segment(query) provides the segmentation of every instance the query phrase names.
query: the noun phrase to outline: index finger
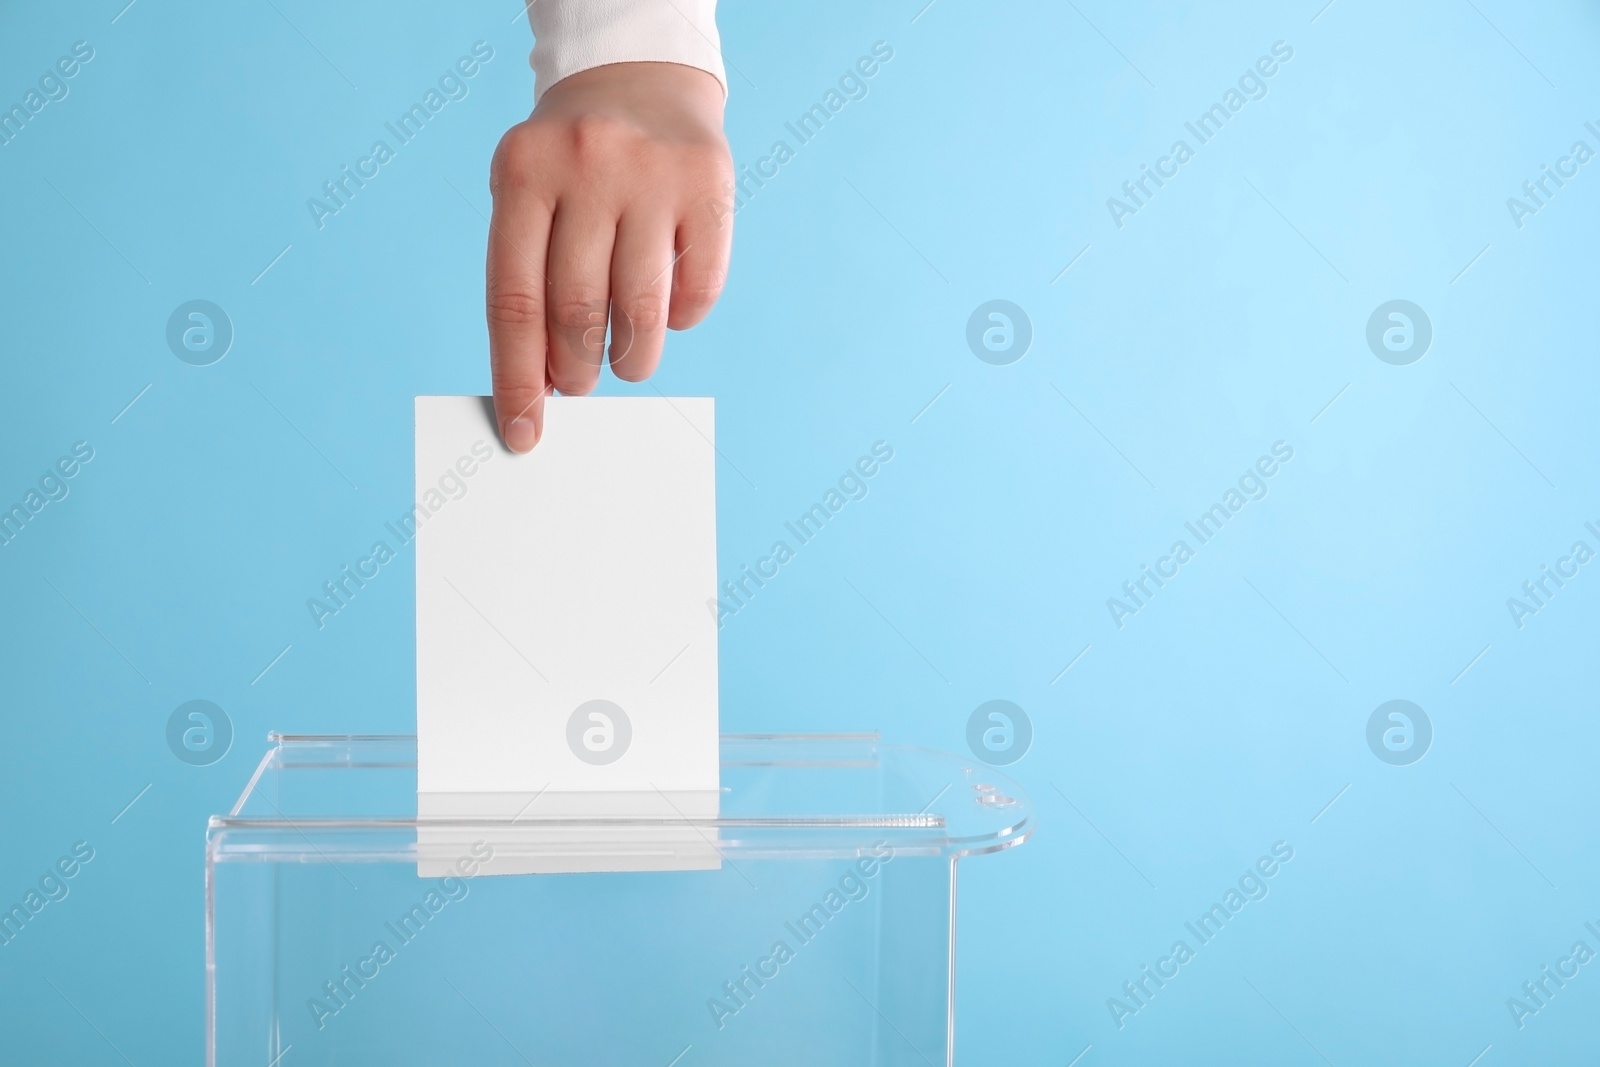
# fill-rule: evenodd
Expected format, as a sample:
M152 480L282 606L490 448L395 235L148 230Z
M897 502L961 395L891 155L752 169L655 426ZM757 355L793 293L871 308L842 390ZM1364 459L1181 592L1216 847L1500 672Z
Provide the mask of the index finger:
M496 197L491 215L486 264L486 305L495 413L502 439L513 452L530 452L542 435L545 398L548 392L545 267L552 213L539 198L513 190Z

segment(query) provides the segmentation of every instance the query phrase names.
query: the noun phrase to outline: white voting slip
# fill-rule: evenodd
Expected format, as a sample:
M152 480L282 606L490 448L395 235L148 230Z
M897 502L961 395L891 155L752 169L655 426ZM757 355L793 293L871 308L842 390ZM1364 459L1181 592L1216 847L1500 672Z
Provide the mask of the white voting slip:
M673 869L717 866L714 838L689 821L716 817L718 797L718 715L715 545L714 408L711 398L553 397L546 401L544 438L531 454L513 455L499 441L488 397L416 397L417 646L419 874L447 874L463 856L482 857L485 822L497 827L485 873ZM591 821L565 852L550 850L578 818ZM592 827L594 817L615 818L620 832L613 842ZM640 820L661 820L642 840Z

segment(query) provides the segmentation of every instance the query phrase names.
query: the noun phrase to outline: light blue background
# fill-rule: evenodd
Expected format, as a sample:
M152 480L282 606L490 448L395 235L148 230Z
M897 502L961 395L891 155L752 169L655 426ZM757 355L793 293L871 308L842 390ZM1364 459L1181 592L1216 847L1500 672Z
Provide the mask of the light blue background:
M1519 1031L1505 1003L1600 921L1593 652L1600 579L1589 566L1519 631L1505 602L1600 520L1594 441L1594 235L1600 219L1600 163L1592 163L1520 230L1505 202L1600 120L1594 4L1477 1L1046 5L729 3L722 12L735 160L751 164L880 39L895 58L739 212L732 281L708 323L670 341L658 387L719 400L719 553L724 577L753 561L877 439L894 446L895 460L722 631L725 730L881 730L892 739L959 751L972 708L1005 697L1032 716L1034 747L1011 771L1032 789L1042 828L1022 850L967 866L961 901L961 1054L976 1064L1441 1064L1576 1063L1600 1034L1600 964L1590 964ZM0 956L1 1060L133 1064L197 1062L202 1047L202 825L238 793L269 731L406 732L414 722L411 562L392 564L319 632L304 604L411 503L411 396L488 390L481 275L490 151L530 104L529 30L515 3L313 5L300 0L187 3L0 4L0 104L11 105L78 39L96 56L0 155L0 502L9 508L75 440L93 444L94 459L0 556L1 900L8 906L79 839L97 856ZM456 101L319 232L304 203L479 39L496 55ZM1145 208L1118 229L1104 203L1280 39L1295 57ZM1123 629L1105 604L1279 439L1295 459ZM1118 1029L1106 1004L1278 840L1296 857L1145 1009ZM224 706L237 734L229 756L205 769L180 764L163 740L170 711L194 697ZM1417 701L1434 723L1432 751L1410 767L1380 763L1364 742L1368 714L1391 697ZM166 349L168 313L195 297L227 308L237 336L225 360L196 369ZM1368 314L1396 297L1425 307L1436 335L1420 363L1388 366L1365 346ZM967 315L994 297L1026 308L1035 339L1019 363L991 367L965 347Z

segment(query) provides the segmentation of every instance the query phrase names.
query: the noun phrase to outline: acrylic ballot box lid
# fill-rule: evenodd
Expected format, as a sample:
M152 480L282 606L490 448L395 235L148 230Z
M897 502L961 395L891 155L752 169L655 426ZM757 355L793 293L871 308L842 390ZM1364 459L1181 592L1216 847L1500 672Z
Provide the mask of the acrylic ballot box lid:
M691 836L725 859L849 857L884 841L900 855L961 857L995 852L1021 844L1033 830L1033 808L1020 786L984 763L930 750L881 742L877 734L791 735L722 735L720 745L721 781L719 813L714 819L672 815L644 818L586 817L540 811L537 802L512 819L417 819L415 738L409 735L298 735L271 733L270 746L231 811L208 820L208 857L211 862L427 862L418 834L481 835L497 842L499 854L563 852L593 844L604 854L631 846L650 849L666 835Z

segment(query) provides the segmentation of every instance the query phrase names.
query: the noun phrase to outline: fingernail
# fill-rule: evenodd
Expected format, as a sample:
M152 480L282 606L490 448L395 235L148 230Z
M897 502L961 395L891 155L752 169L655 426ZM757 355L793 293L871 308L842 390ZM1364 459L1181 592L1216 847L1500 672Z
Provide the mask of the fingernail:
M513 452L524 453L531 451L537 443L538 436L536 427L532 419L519 416L508 421L503 427L502 434L507 445Z

